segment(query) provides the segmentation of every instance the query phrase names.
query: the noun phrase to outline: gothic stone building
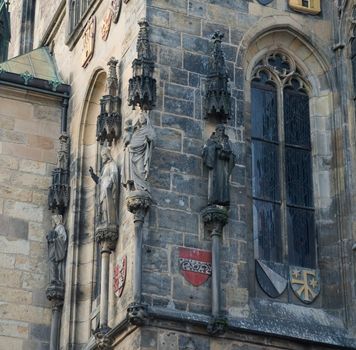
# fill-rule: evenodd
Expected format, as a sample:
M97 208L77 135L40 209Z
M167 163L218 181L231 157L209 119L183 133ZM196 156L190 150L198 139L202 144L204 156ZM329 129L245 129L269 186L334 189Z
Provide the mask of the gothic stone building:
M356 66L356 0L122 0L0 0L0 348L11 350L57 349L176 350L356 349L356 126L355 122Z

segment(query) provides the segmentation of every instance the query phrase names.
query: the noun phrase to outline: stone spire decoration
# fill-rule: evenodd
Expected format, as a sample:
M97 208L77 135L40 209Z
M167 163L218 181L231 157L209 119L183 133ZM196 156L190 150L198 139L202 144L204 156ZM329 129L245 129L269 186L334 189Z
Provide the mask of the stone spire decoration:
M66 132L63 132L59 138L59 149L57 153L57 166L52 172L52 183L49 188L48 201L48 205L49 209L53 212L57 211L58 213L63 215L69 203L69 142L69 138Z
M118 89L117 66L118 62L113 56L108 63L109 69L107 81L106 91L106 95L103 96L100 101L100 113L97 119L97 129L96 134L97 140L103 145L106 140L110 147L113 141L119 139L121 135L121 122L122 118L120 114L121 103L121 99L118 95Z
M221 44L224 34L216 31L212 37L214 43L214 47L209 69L210 72L207 77L206 107L206 114L205 118L207 119L211 118L220 122L226 122L226 120L230 118L230 109L231 101L230 103L231 95L228 86L228 77L224 55Z
M49 282L46 291L47 299L51 301L52 307L52 316L50 342L50 350L58 350L61 313L64 300L65 282L65 261L67 250L67 241L68 239L66 231L62 221L62 215L53 215L52 218L53 226L46 236L48 247Z
M137 58L132 62L133 75L129 82L129 92L128 103L134 110L138 104L142 110L151 110L155 106L156 98L156 81L153 77L154 63L151 52L148 34L148 29L149 25L146 19L142 19L138 23L140 27L137 43Z
M230 203L229 182L231 173L235 165L235 155L233 154L229 139L225 132L225 125L219 124L204 146L202 155L204 164L209 169L208 190L208 205L202 212L202 219L212 239L212 316L211 321L208 326L208 332L212 334L223 333L227 322L221 313L221 292L220 269L220 247L222 238L223 228L226 224L228 220L228 208Z
M89 172L93 180L99 187L99 202L96 208L96 226L95 237L101 248L101 277L100 288L101 292L100 311L100 320L98 333L102 334L97 339L103 338L101 336L107 333L110 329L108 325L108 311L109 289L109 272L110 254L115 248L118 237L118 217L117 213L119 193L119 175L117 166L111 155L111 152L109 148L104 147L101 152L102 163L102 167L100 175L95 174L91 166Z

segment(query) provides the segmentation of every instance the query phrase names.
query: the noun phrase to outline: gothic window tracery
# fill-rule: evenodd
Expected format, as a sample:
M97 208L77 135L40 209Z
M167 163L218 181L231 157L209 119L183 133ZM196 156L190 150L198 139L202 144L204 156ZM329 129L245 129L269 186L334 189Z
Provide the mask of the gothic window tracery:
M252 172L253 218L254 236L258 258L263 260L310 268L315 268L316 263L315 233L312 175L309 102L308 87L293 59L281 52L273 52L267 54L254 68L251 86L251 106Z
M72 33L77 27L77 26L81 20L85 15L86 14L89 7L94 1L95 0L71 0L69 5L70 11L70 20L69 18L70 24L70 33Z

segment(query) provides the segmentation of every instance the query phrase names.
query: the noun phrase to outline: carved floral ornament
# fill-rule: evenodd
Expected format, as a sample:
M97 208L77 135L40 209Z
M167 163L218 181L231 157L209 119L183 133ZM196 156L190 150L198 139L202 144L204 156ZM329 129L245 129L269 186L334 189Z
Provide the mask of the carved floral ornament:
M285 87L290 86L295 88L298 90L307 92L310 91L310 86L306 82L301 71L298 68L295 61L290 57L284 53L280 51L274 51L268 53L258 62L253 70L252 75L252 80L255 80L267 83L273 84L278 83Z

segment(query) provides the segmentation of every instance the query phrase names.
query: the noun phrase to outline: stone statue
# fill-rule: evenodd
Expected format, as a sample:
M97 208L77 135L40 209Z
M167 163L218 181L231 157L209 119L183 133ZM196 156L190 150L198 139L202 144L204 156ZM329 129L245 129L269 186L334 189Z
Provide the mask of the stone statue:
M225 126L221 124L216 127L216 131L213 133L204 146L202 155L204 163L209 169L208 200L208 205L215 205L228 206L230 202L229 185L229 177L235 165L235 156L232 151L228 136L225 133Z
M65 228L62 222L62 215L52 215L53 228L46 236L48 244L48 252L50 284L57 284L64 283L65 265L65 259L67 248L67 236Z
M141 112L139 117L133 125L129 121L125 123L124 146L125 144L124 157L121 181L124 187L129 191L145 191L150 192L149 185L147 179L149 171L153 145L155 137L155 133L148 116L148 112L144 111Z
M113 159L109 148L104 147L101 152L102 162L102 168L100 177L94 173L92 166L89 169L90 174L95 183L99 185L99 206L97 214L97 222L98 226L104 226L108 227L117 225L117 206L119 191L119 178L118 169Z

